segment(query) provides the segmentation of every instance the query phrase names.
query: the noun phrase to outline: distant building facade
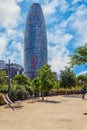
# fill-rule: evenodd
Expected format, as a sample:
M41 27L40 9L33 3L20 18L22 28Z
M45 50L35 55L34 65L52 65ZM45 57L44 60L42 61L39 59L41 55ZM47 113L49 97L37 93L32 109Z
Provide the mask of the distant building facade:
M24 70L22 66L17 64L11 63L10 66L10 77L12 80L14 76L18 74L23 74L24 72ZM8 76L9 67L9 64L6 64L5 61L1 60L0 61L0 70L5 70Z
M5 61L1 60L0 61L0 70L4 68L5 68Z
M37 70L41 68L43 65L47 63L47 40L46 29L45 22L42 10L39 4L38 3L34 3L31 7L28 14L26 22L25 32L24 43L24 72L26 76L32 80L33 78L37 77Z
M58 80L58 76L56 72L53 72L55 80Z

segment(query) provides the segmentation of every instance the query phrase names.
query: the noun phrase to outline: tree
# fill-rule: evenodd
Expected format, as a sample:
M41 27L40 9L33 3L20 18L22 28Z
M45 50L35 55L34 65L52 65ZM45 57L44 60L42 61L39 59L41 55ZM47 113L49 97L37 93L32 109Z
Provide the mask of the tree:
M3 84L7 84L6 71L2 70L0 70L0 84L2 85Z
M78 85L81 85L85 82L87 85L87 75L78 75L77 77Z
M42 101L44 101L44 93L50 90L53 86L54 81L54 77L53 73L52 73L49 65L47 64L46 64L43 66L42 67L39 71L38 69L38 76L40 80L41 84L41 91L42 97Z
M76 77L74 73L70 70L71 69L66 67L65 70L60 72L60 86L66 88L71 88L71 87L76 85Z
M12 82L14 82L18 84L19 85L27 85L25 84L30 85L31 85L31 83L28 78L21 74L18 75L17 75L13 78Z
M39 78L37 77L33 79L32 82L32 90L34 94L36 93L35 97L36 95L35 99L38 95L38 101L39 99L39 95L41 88L41 83Z
M77 64L78 65L84 64L87 63L87 43L85 43L84 46L80 46L77 48L76 49L73 55L69 56L71 57L70 66L72 67Z
M34 90L39 90L41 85L40 79L37 77L38 78L34 78L32 81L32 83Z

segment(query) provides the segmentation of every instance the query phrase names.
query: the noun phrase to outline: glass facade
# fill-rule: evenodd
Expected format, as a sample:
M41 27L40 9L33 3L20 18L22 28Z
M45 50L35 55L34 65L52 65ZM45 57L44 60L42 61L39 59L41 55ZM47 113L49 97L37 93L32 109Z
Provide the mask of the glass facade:
M37 76L37 70L40 69L43 65L47 63L47 40L46 29L45 22L42 10L39 4L38 3L34 3L31 7L28 14L26 22L25 32L24 45L24 71L25 75L31 79L31 80L35 77Z

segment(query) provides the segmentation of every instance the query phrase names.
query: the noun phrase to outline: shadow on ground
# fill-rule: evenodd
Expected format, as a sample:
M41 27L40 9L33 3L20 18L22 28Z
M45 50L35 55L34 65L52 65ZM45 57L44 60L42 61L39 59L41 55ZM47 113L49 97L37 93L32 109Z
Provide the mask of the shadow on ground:
M41 101L43 100L36 101L38 100L34 100L34 101L29 102L31 101L26 102L29 103L33 103L37 102L42 103L50 103L54 104L61 103L61 101L59 101L47 100Z
M46 103L50 103L54 104L61 103L61 101L48 100L43 100L45 101L40 100L37 102Z
M83 115L87 115L87 113L83 113Z
M30 103L28 104L37 102L42 103L50 103L54 104L61 103L63 101L63 102L67 102L67 100L55 101L56 100L46 100L45 98L43 102L42 99L37 100L39 99L34 99L32 100L28 99L27 103Z
M20 103L11 103L13 104L9 104L5 105L5 108L9 108L13 110L17 110L23 108L21 107L25 107Z
M82 98L81 95L77 94L76 95L72 94L74 95L63 95L63 97L75 98Z

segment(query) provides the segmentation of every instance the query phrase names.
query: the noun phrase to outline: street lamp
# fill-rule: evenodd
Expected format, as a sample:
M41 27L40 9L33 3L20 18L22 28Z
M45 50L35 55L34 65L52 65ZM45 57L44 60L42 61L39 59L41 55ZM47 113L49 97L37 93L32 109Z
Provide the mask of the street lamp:
M9 60L8 63L9 61L8 66L8 96L10 93L10 58Z

